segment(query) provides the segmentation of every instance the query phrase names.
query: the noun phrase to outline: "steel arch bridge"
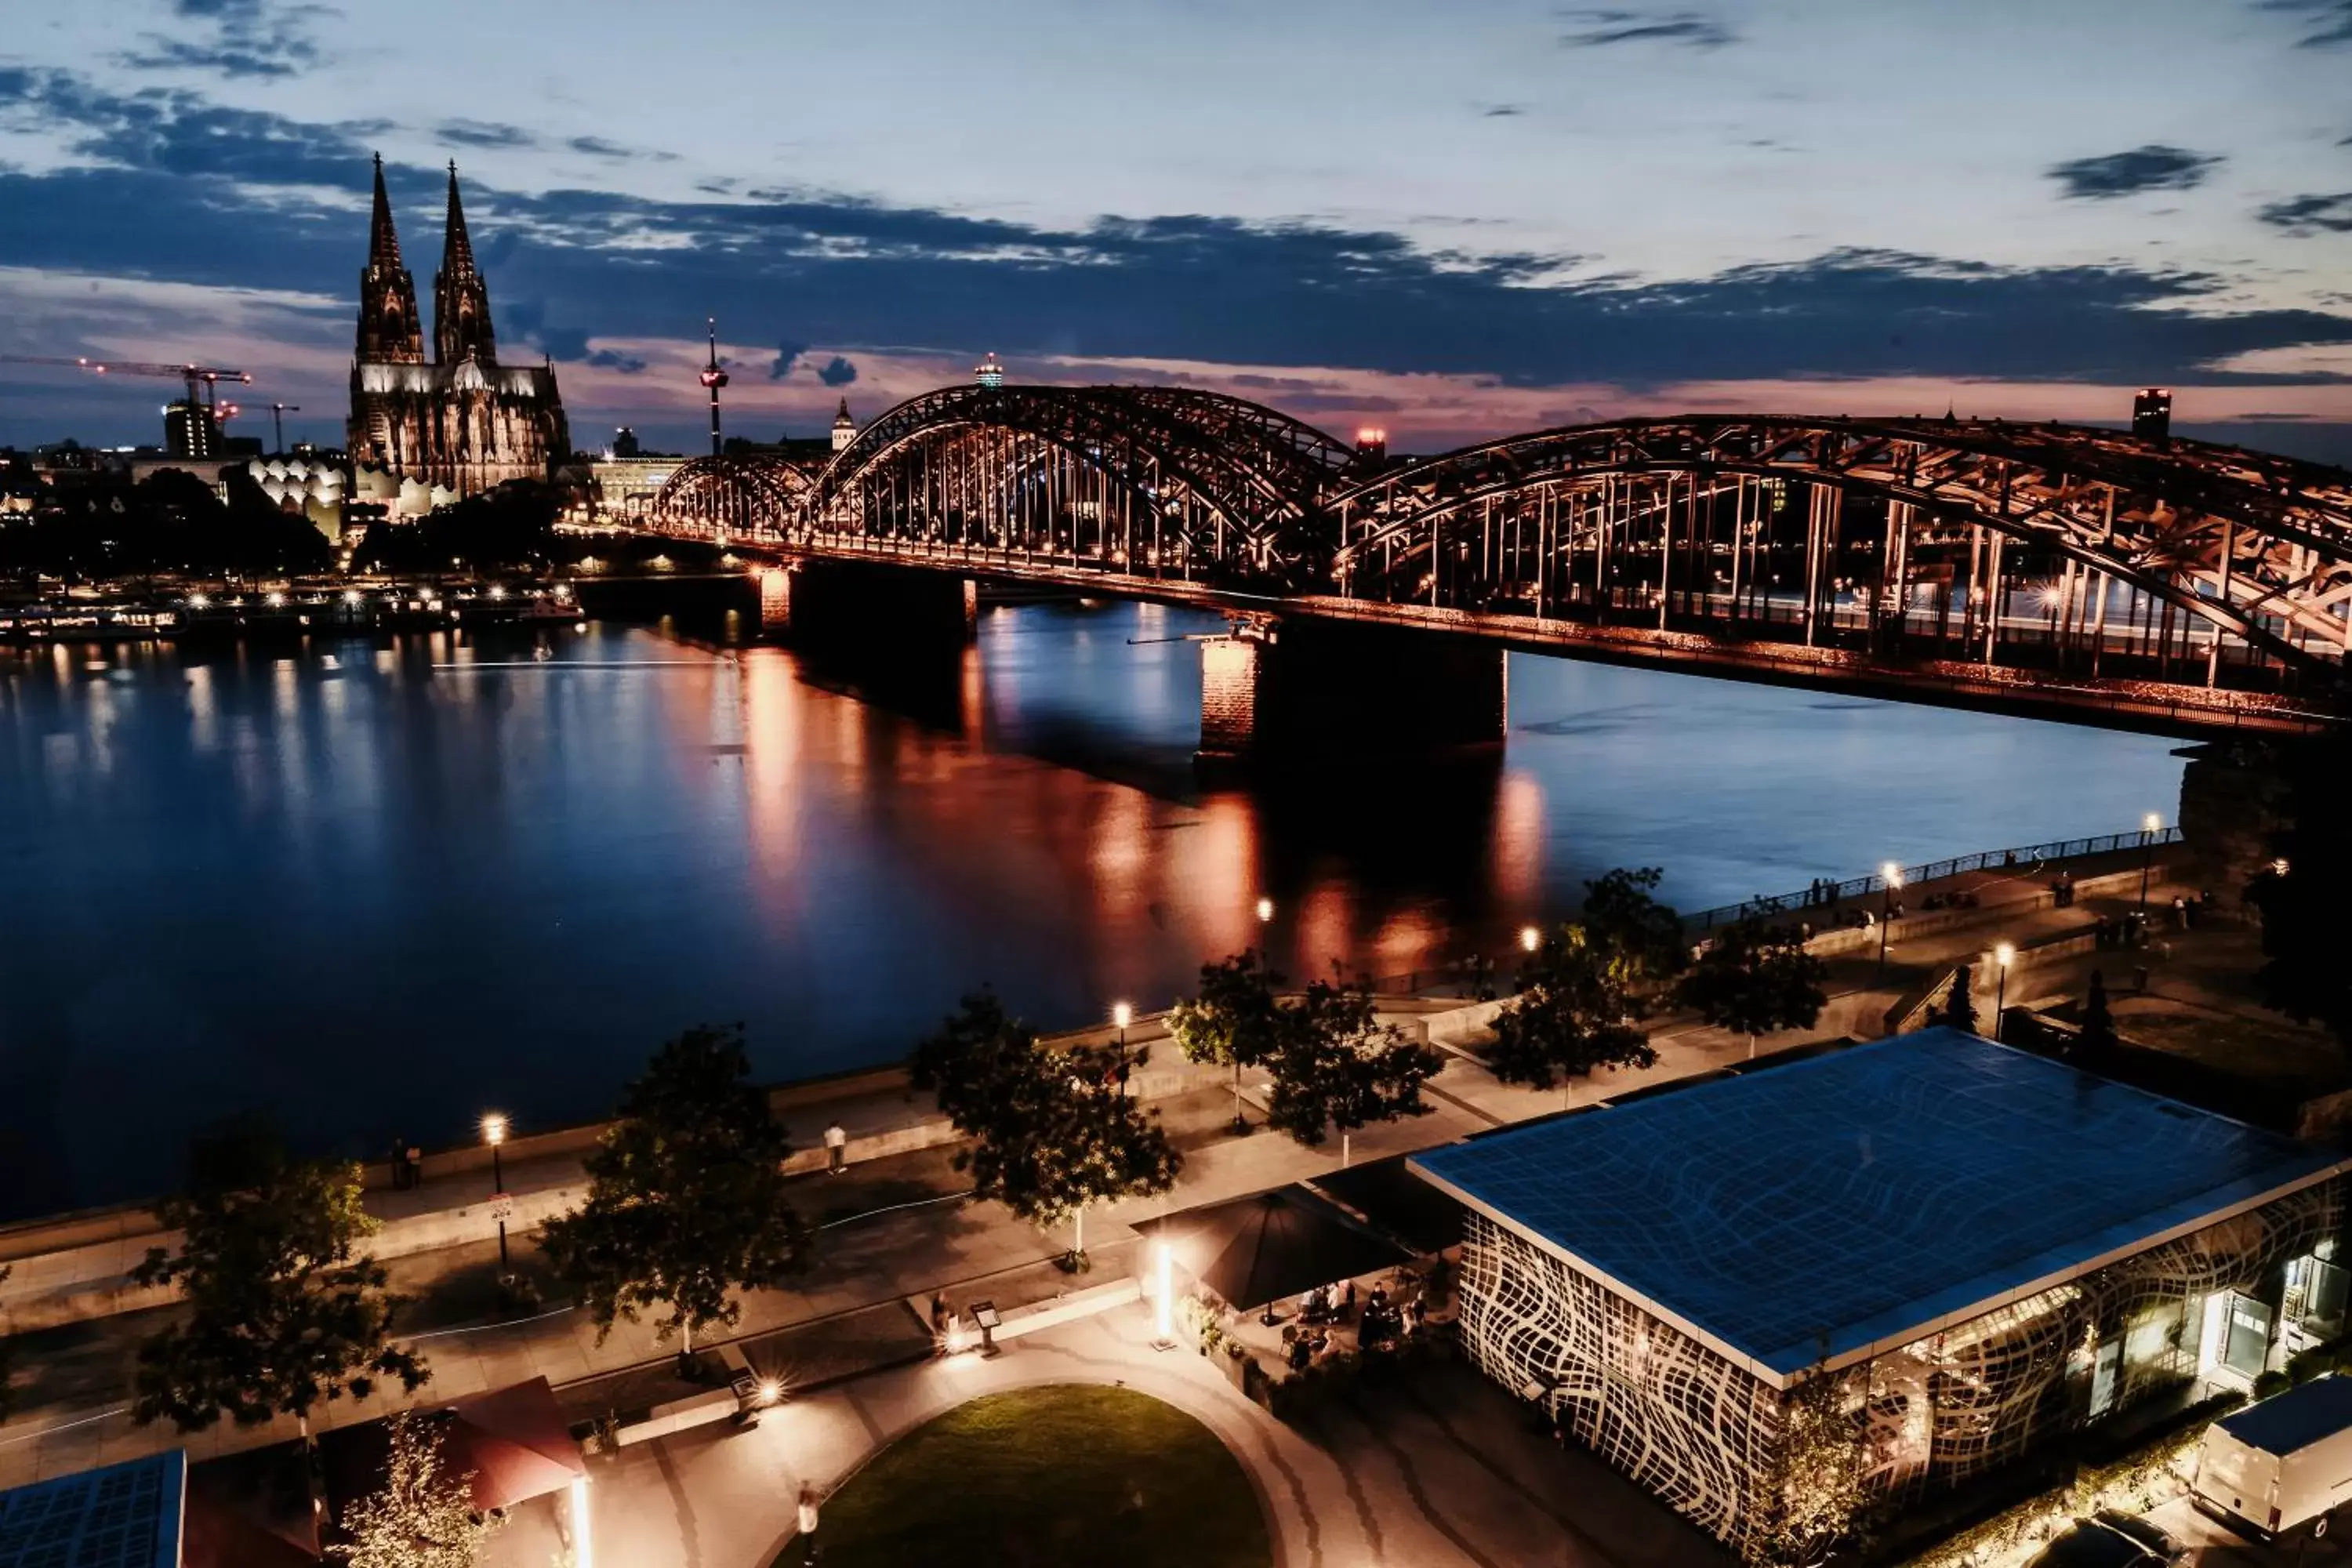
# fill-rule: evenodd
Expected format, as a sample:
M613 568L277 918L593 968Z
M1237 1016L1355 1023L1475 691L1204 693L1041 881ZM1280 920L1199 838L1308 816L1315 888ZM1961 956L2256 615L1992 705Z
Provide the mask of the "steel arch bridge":
M1419 459L1387 462L1275 410L1230 396L1175 387L945 387L887 410L804 484L727 481L724 530L798 554L883 558L1251 612L1391 621L1560 652L1936 696L1967 688L2027 706L2169 708L2185 729L2276 717L2327 723L2346 713L2346 656L2352 647L2352 475L2290 459L2192 441L2156 442L2102 429L1977 421L1717 415L1617 421L1519 435ZM673 478L682 496L656 525L693 530L686 489L701 458Z
M699 530L717 535L750 535L774 531L778 520L793 516L800 510L814 477L805 466L785 458L759 455L745 457L711 456L694 458L680 465L661 486L653 501L656 516L668 525Z

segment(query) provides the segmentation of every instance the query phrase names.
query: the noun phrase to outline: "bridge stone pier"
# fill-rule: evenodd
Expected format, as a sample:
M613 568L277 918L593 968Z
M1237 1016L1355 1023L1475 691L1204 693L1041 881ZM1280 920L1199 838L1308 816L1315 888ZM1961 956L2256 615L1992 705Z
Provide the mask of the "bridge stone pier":
M974 581L955 574L884 564L832 561L796 561L758 570L761 635L798 642L824 641L893 646L930 646L970 641L976 627L977 591Z
M1289 617L1251 617L1228 636L1202 640L1202 733L1196 762L1206 771L1237 770L1262 759L1303 762L1439 753L1500 744L1507 725L1507 657L1501 648L1430 632Z

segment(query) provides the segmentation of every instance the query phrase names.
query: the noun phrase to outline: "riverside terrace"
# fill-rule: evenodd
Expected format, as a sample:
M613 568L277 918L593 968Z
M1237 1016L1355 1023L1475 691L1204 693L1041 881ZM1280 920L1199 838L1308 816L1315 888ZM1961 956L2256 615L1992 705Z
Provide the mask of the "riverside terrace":
M1490 1377L1555 1411L1563 1427L1706 1529L1737 1545L1789 1391L1812 1377L1833 1377L1865 1424L1870 1487L1884 1494L1954 1481L2018 1457L2031 1442L2114 1413L2186 1379L2239 1386L2340 1324L2346 1297L2339 1252L2346 1157L1941 1026L1676 1093L1494 1133L1413 1158L1411 1169L1467 1206L1461 1330L1468 1354Z

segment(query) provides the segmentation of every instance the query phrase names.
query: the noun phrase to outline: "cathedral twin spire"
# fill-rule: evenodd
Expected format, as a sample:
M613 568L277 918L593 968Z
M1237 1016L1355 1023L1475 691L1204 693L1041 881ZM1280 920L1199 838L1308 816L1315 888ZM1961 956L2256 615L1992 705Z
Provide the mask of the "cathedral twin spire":
M373 214L369 258L362 277L362 303L357 339L357 357L363 363L424 363L422 331L411 275L403 264L379 153L375 160ZM440 364L455 364L469 359L485 365L496 363L495 344L486 283L476 263L464 221L454 161L450 165L444 256L435 280L435 360Z

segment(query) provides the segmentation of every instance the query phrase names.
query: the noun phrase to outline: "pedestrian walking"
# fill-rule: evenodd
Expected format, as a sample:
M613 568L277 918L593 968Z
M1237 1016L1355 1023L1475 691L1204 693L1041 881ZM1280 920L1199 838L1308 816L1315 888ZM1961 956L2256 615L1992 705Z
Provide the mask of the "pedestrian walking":
M796 1511L797 1532L805 1540L809 1540L814 1552L814 1538L818 1529L820 1496L813 1482L804 1481L799 1492Z
M828 1173L836 1177L845 1170L847 1136L845 1129L836 1121L828 1125L824 1133L824 1142L828 1153Z
M405 1141L395 1137L393 1142L391 1160L392 1181L394 1191L407 1190L414 1183Z
M408 1183L412 1190L421 1183L421 1147L411 1143L406 1149L406 1163L408 1166Z

